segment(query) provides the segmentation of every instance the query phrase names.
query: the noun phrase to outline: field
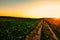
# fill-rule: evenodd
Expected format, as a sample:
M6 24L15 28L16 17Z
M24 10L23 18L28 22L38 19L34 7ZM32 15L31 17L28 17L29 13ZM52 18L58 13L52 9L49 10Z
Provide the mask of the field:
M9 17L0 17L0 40L38 40L36 39L41 40L58 40L59 39L60 40L60 28L53 23L49 21L42 19L43 20L39 19L35 19L27 18L23 18Z
M38 19L34 19L24 18L18 18L6 17L0 17L0 40L25 40L27 34L28 36L32 30L33 31L36 27L39 22L39 20Z
M53 23L48 21L44 20L42 27L41 38L41 40L60 40L60 28ZM53 35L54 35L54 36L53 37Z
M60 40L60 27L57 26L50 22L47 22L50 26L56 35L59 39Z
M41 31L42 36L41 34L41 40L52 40L53 38L51 33L49 29L47 24L45 22L42 27L42 33Z

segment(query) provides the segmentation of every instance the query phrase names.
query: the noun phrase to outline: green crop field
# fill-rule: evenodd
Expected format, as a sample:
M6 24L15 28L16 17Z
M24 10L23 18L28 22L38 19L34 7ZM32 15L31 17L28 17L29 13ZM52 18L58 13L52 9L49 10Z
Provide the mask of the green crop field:
M30 34L30 32L34 30L34 27L35 29L39 21L38 19L34 19L24 18L18 18L6 17L0 17L0 40L25 40L26 36L26 35Z
M53 40L52 35L49 29L47 24L45 22L42 27L41 38L41 40Z
M51 23L47 22L50 26L58 38L60 40L60 27L57 26L50 22Z

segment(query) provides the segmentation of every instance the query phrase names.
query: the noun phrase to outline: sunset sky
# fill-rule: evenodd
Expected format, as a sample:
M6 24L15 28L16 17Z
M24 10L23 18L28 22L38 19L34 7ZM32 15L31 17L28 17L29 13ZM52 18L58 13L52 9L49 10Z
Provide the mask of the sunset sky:
M36 18L49 17L60 17L60 1L58 0L0 0L0 16L9 16L18 17L31 18Z

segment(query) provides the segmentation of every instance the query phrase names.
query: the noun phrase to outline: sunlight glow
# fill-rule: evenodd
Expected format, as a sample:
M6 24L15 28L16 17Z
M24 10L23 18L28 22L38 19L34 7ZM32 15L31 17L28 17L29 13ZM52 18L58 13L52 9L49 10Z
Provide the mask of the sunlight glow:
M59 20L60 18L56 18L54 19Z
M0 16L9 16L18 17L31 18L50 18L48 17L53 18L54 17L55 18L59 18L60 16L60 1L36 1L38 2L34 1L36 2L32 2L22 3L17 3L17 5L12 5L14 6L10 5L4 6L0 6Z
M27 14L28 16L28 14L31 15L38 17L38 18L43 17L51 17L49 18L56 17L60 17L60 4L53 4L49 3L51 4L45 5L34 7L31 9L25 11Z

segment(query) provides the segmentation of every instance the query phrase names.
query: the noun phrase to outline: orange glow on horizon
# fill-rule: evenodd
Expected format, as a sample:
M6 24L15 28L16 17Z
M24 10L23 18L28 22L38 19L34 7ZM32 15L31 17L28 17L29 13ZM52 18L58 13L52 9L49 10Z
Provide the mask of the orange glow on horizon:
M36 2L37 1L33 2L22 3L20 6L20 3L14 6L15 5L11 6L6 6L0 7L0 16L9 16L18 17L31 18L49 18L50 17L51 18L56 17L54 18L60 17L60 1L55 0L57 1L51 1L53 0L49 1L51 0L47 1L43 0L45 1L38 1Z
M60 18L54 18L55 20L59 20Z

